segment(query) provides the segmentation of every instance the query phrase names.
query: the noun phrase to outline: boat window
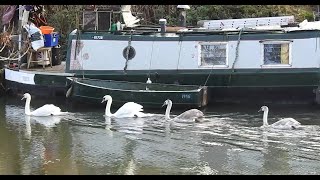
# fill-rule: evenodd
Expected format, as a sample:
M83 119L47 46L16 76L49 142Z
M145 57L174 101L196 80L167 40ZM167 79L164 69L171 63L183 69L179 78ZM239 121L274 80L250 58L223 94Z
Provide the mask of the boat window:
M201 43L200 46L201 46L200 55L201 60L200 63L201 66L217 66L221 65L223 66L227 66L227 43L220 43L214 42L216 43Z
M290 65L291 61L290 63L289 53L290 47L289 49L290 42L285 42L287 41L281 42L282 41L277 42L273 42L271 41L269 42L264 42L263 45L263 65Z
M136 51L135 50L131 45L130 48L129 47L128 45L125 49L124 47L123 54L123 56L126 60L127 58L127 54L128 56L128 60L130 60L134 58L136 54ZM128 51L128 47L129 49Z

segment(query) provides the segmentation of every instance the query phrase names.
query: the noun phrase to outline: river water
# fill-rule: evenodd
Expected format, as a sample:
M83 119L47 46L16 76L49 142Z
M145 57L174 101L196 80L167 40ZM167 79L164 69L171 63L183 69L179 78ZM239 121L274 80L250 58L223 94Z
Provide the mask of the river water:
M24 101L20 101L21 97L1 97L0 102L0 174L198 174L203 175L214 174L320 174L320 108L315 106L288 106L284 105L269 106L269 123L272 123L283 117L293 117L304 125L304 129L294 130L283 130L263 129L259 128L262 124L262 113L258 112L261 105L217 105L204 109L205 121L201 123L170 123L164 120L164 116L130 119L111 119L103 117L104 111L104 106L93 107L84 105L77 106L61 101L46 99L32 99L31 104L31 110L44 104L51 103L60 106L63 111L68 111L70 114L60 117L48 117L44 118L24 116ZM150 113L164 114L165 108L157 110L144 110ZM172 115L177 115L182 110L175 110L173 105Z

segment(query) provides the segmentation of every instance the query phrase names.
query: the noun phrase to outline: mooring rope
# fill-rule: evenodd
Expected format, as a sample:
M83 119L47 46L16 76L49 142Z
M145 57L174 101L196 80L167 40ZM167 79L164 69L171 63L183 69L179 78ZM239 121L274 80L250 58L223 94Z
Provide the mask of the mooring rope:
M232 70L229 77L229 81L228 85L231 81L231 79L233 72L234 74L235 69L234 71L234 67L238 59L239 55L239 46L241 38L241 36L243 28L241 28L239 32L237 44L236 48L236 52L235 59L232 65Z

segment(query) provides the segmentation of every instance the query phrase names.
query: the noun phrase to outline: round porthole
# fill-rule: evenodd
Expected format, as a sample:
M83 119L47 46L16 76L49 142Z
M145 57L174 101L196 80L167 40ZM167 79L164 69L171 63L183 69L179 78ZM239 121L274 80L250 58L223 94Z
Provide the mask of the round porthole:
M125 49L124 47L123 54L123 56L126 60L127 58L127 53L128 53L128 61L129 60L133 59L135 57L136 53L135 49L131 46L130 47L128 45ZM130 52L128 52L127 51L129 47L129 51Z

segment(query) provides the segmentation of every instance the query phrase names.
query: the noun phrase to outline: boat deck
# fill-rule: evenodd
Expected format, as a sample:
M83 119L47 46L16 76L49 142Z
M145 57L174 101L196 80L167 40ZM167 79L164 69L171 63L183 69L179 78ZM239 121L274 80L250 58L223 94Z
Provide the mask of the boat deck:
M27 65L23 64L20 68L20 70L29 71L43 72L58 73L65 73L66 66L66 62L64 61L62 61L60 65L56 65L51 67L50 65L45 66L45 67L44 69L42 65L33 65L28 68L27 69Z

